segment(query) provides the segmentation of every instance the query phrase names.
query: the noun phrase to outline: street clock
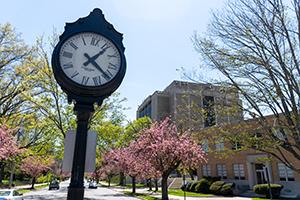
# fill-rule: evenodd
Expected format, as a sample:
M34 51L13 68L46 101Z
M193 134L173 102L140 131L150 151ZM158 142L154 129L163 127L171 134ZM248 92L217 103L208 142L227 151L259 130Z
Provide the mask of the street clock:
M68 95L69 101L75 100L87 104L97 102L100 104L104 98L108 96L118 88L122 81L126 70L126 62L124 54L124 47L122 43L122 34L116 31L110 23L106 21L100 9L95 9L87 17L78 19L76 22L66 24L64 33L60 36L59 41L53 52L52 59L52 65L54 74L57 81L61 87Z

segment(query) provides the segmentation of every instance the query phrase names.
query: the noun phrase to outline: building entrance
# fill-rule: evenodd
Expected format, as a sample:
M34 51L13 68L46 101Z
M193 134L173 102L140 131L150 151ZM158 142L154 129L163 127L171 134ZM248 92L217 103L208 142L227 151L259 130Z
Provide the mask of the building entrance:
M264 170L265 165L263 164L255 164L256 180L257 184L262 184L267 183Z

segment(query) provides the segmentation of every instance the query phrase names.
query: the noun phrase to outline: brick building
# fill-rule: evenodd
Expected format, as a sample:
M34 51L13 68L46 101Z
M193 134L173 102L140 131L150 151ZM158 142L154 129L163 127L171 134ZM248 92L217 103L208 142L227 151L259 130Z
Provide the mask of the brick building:
M138 108L137 113L137 118L147 116L155 121L159 121L168 116L176 123L178 128L189 129L196 133L207 133L206 137L198 138L199 143L208 154L208 163L201 165L197 171L198 177L209 176L215 177L219 176L225 181L236 183L236 188L240 191L245 191L252 188L255 184L264 183L269 179L271 183L279 183L284 185L283 195L291 196L300 195L300 174L295 172L288 168L278 160L273 158L270 160L268 155L254 150L231 151L232 153L228 153L223 149L234 149L239 150L241 146L237 143L231 144L224 142L220 139L213 138L211 134L208 130L214 127L222 126L222 124L231 124L241 124L248 121L243 119L243 114L240 108L241 104L238 94L234 89L210 85L210 84L193 83L178 81L174 81L162 91L156 91L151 95L146 98ZM291 158L293 164L300 165L300 162Z

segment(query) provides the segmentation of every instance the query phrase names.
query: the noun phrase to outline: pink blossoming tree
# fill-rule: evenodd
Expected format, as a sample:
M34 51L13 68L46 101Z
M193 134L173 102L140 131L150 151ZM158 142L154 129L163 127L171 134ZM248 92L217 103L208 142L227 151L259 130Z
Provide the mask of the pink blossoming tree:
M9 158L9 157L14 156L19 153L20 150L19 149L11 133L13 132L4 127L0 127L0 162Z
M21 166L21 170L28 175L32 177L32 184L31 189L34 189L34 185L36 181L36 178L42 174L42 173L50 170L50 166L52 165L53 161L52 159L47 158L39 156L31 156L24 159Z
M155 170L149 162L141 157L141 156L136 155L135 152L134 145L130 145L130 147L125 148L115 149L107 153L104 157L104 159L103 164L101 168L98 172L100 175L99 175L102 179L104 178L108 178L109 180L109 185L110 183L110 179L112 175L115 175L121 172L131 177L132 179L132 193L135 193L136 190L135 183L136 178L141 179L143 179L151 177L155 177L159 176L159 172Z
M136 142L132 145L135 153L133 154L138 155L151 164L155 171L160 172L162 179L162 200L168 200L168 195L167 180L171 172L178 168L181 164L182 169L183 168L195 169L201 162L206 161L205 154L202 150L199 145L192 140L187 133L185 134L179 134L176 127L168 117L160 123L155 123L148 129L144 130Z
M8 129L7 128L2 126L1 128L0 126L0 183L2 183L3 171L5 159L6 160L16 155L21 152L20 151L16 142L12 135L13 131Z

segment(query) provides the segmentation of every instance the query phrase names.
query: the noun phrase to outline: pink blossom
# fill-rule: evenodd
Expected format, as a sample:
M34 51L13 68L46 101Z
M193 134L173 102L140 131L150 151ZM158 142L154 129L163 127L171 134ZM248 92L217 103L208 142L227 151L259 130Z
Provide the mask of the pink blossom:
M3 160L5 160L12 156L14 156L20 152L20 151L12 135L12 131L4 127L0 127L0 161Z

